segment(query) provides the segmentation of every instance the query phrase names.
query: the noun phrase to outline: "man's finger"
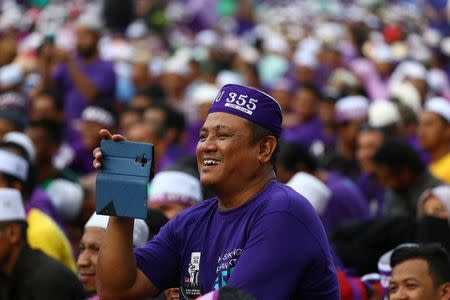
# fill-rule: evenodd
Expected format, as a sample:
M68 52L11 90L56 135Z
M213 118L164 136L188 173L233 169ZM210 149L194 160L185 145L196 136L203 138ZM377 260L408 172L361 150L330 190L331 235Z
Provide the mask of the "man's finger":
M100 132L99 132L103 140L104 139L111 140L112 138L112 134L106 129L101 129Z

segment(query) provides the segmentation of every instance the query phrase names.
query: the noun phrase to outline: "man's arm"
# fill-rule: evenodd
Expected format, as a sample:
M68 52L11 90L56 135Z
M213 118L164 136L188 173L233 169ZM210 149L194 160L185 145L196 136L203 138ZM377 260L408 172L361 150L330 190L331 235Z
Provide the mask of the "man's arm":
M99 91L94 84L79 68L74 57L69 54L66 62L68 72L75 85L82 95L86 98L88 102L93 102L96 98L99 93Z
M110 217L104 240L99 253L97 265L97 290L101 299L133 299L145 296L153 296L157 294L158 290L155 286L137 267L132 245L133 229L133 220L114 217Z

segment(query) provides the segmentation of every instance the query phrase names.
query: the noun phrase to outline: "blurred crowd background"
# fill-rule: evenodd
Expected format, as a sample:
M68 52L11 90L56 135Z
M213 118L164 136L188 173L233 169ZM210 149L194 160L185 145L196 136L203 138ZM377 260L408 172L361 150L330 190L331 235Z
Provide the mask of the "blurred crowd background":
M283 110L283 130L277 164L277 177L308 198L321 218L334 250L343 299L351 299L359 293L379 296L383 289L361 275L379 272L380 256L402 243L438 242L450 250L450 4L443 0L353 1L313 0L309 1L233 0L109 0L99 1L77 0L5 0L0 2L0 150L20 156L30 166L25 174L0 166L0 184L21 190L30 225L37 217L29 212L39 210L59 233L49 233L47 240L59 239L69 246L62 252L47 245L41 248L77 272L86 266L80 258L86 247L81 241L87 221L95 210L95 177L92 152L100 143L99 129L104 128L123 134L128 140L152 143L155 148L155 178L149 185L150 214L144 240L150 239L164 223L182 210L212 195L200 185L196 168L195 151L199 130L218 91L224 84L235 83L255 87L273 95ZM2 154L0 160L2 166L10 160ZM29 234L29 242L33 246L33 234Z

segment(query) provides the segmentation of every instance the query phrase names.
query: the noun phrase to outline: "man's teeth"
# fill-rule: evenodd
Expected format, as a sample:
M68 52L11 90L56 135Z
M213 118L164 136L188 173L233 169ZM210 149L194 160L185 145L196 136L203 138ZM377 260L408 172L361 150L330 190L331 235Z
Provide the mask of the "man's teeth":
M215 160L204 160L203 163L205 166L218 165L219 163L219 161Z

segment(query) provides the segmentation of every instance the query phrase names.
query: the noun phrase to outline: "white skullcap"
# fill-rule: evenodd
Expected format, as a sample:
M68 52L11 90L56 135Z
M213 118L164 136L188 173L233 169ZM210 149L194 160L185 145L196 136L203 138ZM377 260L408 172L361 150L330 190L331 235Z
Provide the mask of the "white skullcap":
M212 48L218 46L220 42L220 39L218 35L215 31L208 29L209 30L205 30L198 32L195 38L195 44L201 46L208 48Z
M81 116L81 120L83 121L87 121L97 123L111 128L115 126L115 121L113 116L112 113L105 109L100 107L94 106L87 106L83 111Z
M373 60L378 63L392 63L394 60L394 55L393 51L389 45L385 44L378 44L380 45L375 45L371 50L371 51L370 55Z
M18 48L20 53L21 52L26 52L35 51L41 46L44 41L44 35L41 33L35 31L29 34L20 42Z
M434 68L430 70L429 70L427 74L427 83L431 90L438 93L441 93L445 91L449 91L450 89L450 85L446 74L442 69Z
M136 247L140 247L144 245L147 241L149 237L149 228L147 224L144 220L140 219L134 219L133 240L133 245ZM92 227L102 228L106 230L109 220L109 216L103 215L98 215L95 211L85 225L85 228Z
M188 62L185 58L177 57L176 58L175 56L170 58L165 62L164 67L164 73L169 74L175 74L181 76L185 76L189 74L190 72L190 68Z
M394 103L384 100L380 100L372 103L369 107L368 118L368 122L370 126L378 128L388 126L400 122L401 120L400 114L397 107Z
M17 221L19 220L26 221L26 216L21 194L18 190L10 188L0 188L0 222L5 221Z
M23 181L26 181L28 174L29 163L23 158L18 155L8 151L0 149L0 172L16 177Z
M299 50L294 54L294 58L293 59L295 64L299 66L303 66L307 67L311 69L315 69L318 65L318 63L316 55L314 52L303 50Z
M335 107L335 111L336 121L341 122L339 121L359 120L364 119L368 116L369 101L366 97L362 96L349 96L342 98L337 101Z
M62 217L64 221L73 221L79 214L82 206L83 198L83 191L80 185L69 181L64 179L54 179L51 183L46 190L46 192L49 196L50 199L58 214Z
M4 135L3 140L4 143L8 143L17 145L25 150L29 158L30 162L34 162L36 154L35 153L35 148L33 143L29 137L25 134L24 133L15 131L16 132L10 132Z
M149 198L149 201L153 202L158 201L174 201L179 202L202 201L203 198L199 179L186 173L178 171L164 171L157 173L151 183Z
M223 70L218 73L216 79L216 84L219 86L223 86L227 84L235 84L244 85L245 81L243 77L238 73L228 70Z
M147 35L148 31L148 28L144 21L140 20L136 20L129 25L126 30L126 37L130 39L137 39L142 38Z
M284 38L284 37L277 33L271 32L271 33L272 34L265 36L263 44L264 50L267 52L271 52L281 54L286 54L289 50L289 46L287 42Z
M220 90L218 86L213 84L209 84L205 83L200 85L194 89L192 96L192 100L194 105L197 105L205 103L212 103L213 101L216 97Z
M19 84L22 80L24 75L24 73L20 65L20 64L14 62L9 64L5 65L0 68L0 87L7 87Z
M439 97L434 97L429 99L425 102L425 103L424 111L432 112L437 114L442 117L450 123L450 103L445 98Z
M440 43L440 48L441 50L445 55L450 56L450 37L446 37L442 39Z
M260 56L257 50L253 47L249 45L244 44L240 49L239 47L238 53L239 57L240 57L247 63L253 64L257 62Z
M95 13L84 13L78 17L76 24L77 28L87 28L97 32L101 31L103 27L102 21L100 16Z
M416 87L411 83L407 81L397 81L391 83L389 87L390 91L390 96L397 99L403 104L411 108L418 117L422 109L421 104L421 98L419 93Z
M113 40L108 43L104 47L100 48L102 49L102 56L105 60L118 61L127 61L127 62L132 60L134 56L134 50L132 46L127 42L123 40Z
M396 80L398 75L399 76L399 80L403 80L406 76L407 77L414 79L426 80L427 72L426 68L420 63L419 62L411 61L407 61L402 63L397 67L392 76L392 80Z
M312 205L316 211L319 215L323 214L331 196L331 191L325 184L315 177L307 173L303 172L297 172L287 183L287 185L306 198Z

